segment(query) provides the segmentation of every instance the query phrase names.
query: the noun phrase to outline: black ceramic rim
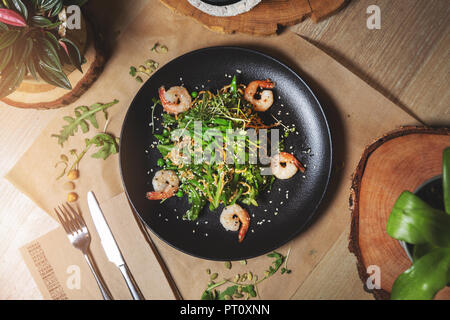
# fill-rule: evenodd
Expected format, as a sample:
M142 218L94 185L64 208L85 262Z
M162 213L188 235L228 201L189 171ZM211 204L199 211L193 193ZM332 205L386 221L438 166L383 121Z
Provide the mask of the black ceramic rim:
M171 61L156 72L142 87L133 100L127 112L122 129L119 157L122 181L131 206L147 227L161 239L173 247L185 253L201 258L213 260L239 260L252 258L277 249L301 233L310 223L325 195L331 174L332 162L332 146L330 130L322 107L310 88L306 84L299 75L283 63L261 52L241 47L210 47L187 53ZM143 160L135 154L142 154L138 147L129 149L131 145L138 139L142 149L146 149L145 140L149 138L135 133L146 126L147 134L151 136L151 130L138 113L145 107L143 101L147 101L147 106L152 104L144 98L157 97L157 88L162 85L169 87L189 80L187 75L179 79L179 73L171 75L170 70L180 65L190 69L189 63L200 59L202 63L209 59L216 63L214 67L204 71L210 76L202 81L224 84L232 79L223 79L223 70L215 72L215 69L220 69L223 62L234 66L239 63L242 57L250 64L257 61L257 66L249 67L248 72L252 80L267 78L267 72L272 72L276 82L278 77L284 81L278 88L282 97L287 96L295 106L296 99L303 99L303 111L296 107L286 109L294 114L287 119L301 120L303 125L318 128L319 133L306 130L306 140L311 138L318 147L321 155L311 155L311 162L306 162L308 169L304 178L299 172L294 178L273 184L275 189L285 183L295 187L286 190L301 192L296 200L285 200L290 205L277 216L269 215L266 220L281 220L267 228L259 228L257 223L263 215L263 211L270 196L261 195L263 204L258 207L248 207L249 213L257 215L243 243L237 244L237 233L225 231L217 222L222 206L214 215L209 212L202 215L198 223L181 221L181 211L175 220L176 213L167 211L187 208L187 203L181 203L179 199L167 199L162 206L158 203L145 199L145 192L152 190L151 183L152 174L148 176L145 187L140 176L148 167L145 163L153 161L160 156L156 148L150 151L149 159ZM138 174L130 176L130 170L139 170L135 167L142 167ZM191 235L198 236L198 241L189 238L188 228ZM214 231L213 236L206 237L207 231ZM192 84L185 83L189 90L193 90ZM296 92L285 94L282 90L291 90ZM313 157L320 157L321 162L315 162ZM247 70L239 70L243 78ZM285 194L282 194L277 200L284 199ZM308 184L309 178L314 179L312 184ZM314 173L315 166L319 167L318 172ZM296 147L300 145L299 141L295 140ZM216 56L222 57L215 62ZM217 89L222 86L216 86L211 88ZM297 195L292 193L290 199ZM256 233L251 232L252 227Z

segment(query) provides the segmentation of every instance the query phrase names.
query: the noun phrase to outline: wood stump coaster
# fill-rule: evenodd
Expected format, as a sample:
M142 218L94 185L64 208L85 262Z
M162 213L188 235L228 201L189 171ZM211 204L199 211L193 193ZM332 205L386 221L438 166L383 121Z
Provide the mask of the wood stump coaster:
M350 201L350 208L352 212L352 218L349 245L349 250L356 255L359 275L365 286L368 276L367 267L373 265L380 267L381 275L381 289L375 289L371 291L376 299L388 299L395 279L402 273L411 266L411 262L397 240L390 237L386 231L387 221L394 204L400 194L405 190L413 191L425 181L442 173L442 151L450 145L450 128L403 127L382 137L366 148L354 173ZM438 293L435 299L450 299L450 286Z
M208 15L193 6L186 0L159 0L172 10L185 16L191 17L209 29L217 32L226 33L233 33L237 32L254 35L273 35L280 31L280 27L287 27L299 23L309 16L315 22L322 20L337 11L346 4L347 0L264 0L249 11L239 15L227 17L220 17Z
M86 61L82 66L83 73L73 68L68 69L69 72L66 71L67 67L63 67L72 86L72 90L68 90L54 86L42 81L38 81L34 79L25 79L16 91L1 100L3 102L11 106L22 108L45 109L49 109L58 108L76 101L92 84L98 77L103 69L105 62L105 58L97 33L92 26L83 20L82 30L85 30L86 38L75 42L85 47L84 54Z

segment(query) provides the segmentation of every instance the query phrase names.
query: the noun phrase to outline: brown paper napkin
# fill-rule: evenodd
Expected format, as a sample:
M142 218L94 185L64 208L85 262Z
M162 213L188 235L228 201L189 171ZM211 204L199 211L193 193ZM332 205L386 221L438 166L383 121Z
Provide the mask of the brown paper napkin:
M102 76L75 105L89 105L97 101L108 102L116 98L120 100L120 104L111 108L109 130L118 135L125 112L138 89L138 84L127 75L131 64L138 65L149 57L163 64L179 55L194 49L215 45L240 45L259 49L277 57L299 72L317 95L329 120L333 136L335 168L327 195L314 222L308 230L278 250L285 254L290 247L289 267L294 271L289 275L276 275L271 280L263 282L259 287L260 296L265 299L286 299L292 297L303 282L338 238L349 227L348 197L351 173L359 158L364 146L383 133L401 125L416 124L412 118L333 59L306 41L288 31L278 37L262 38L239 35L221 35L207 31L187 18L173 15L156 0L150 0L148 5L124 31ZM105 161L85 157L80 166L81 177L77 182L77 193L82 197L78 202L93 237L91 248L95 258L115 298L129 299L130 295L117 268L107 261L92 223L86 206L85 195L88 190L93 190L104 207L106 219L110 225L128 264L144 294L148 298L169 298L173 296L152 253L146 245L125 199L120 179L117 156L113 156ZM45 298L101 298L95 283L78 251L70 247L63 233L59 228L21 249L24 258ZM81 149L84 139L82 134L72 137L62 150L50 135L58 132L63 123L62 116L72 113L72 106L61 111L8 174L6 178L52 216L52 207L65 200L65 193L61 189L62 181L55 181L58 171L53 166L61 154L72 148ZM266 256L251 259L245 266L235 262L232 270L226 270L222 263L198 259L179 252L153 236L154 240L178 286L185 299L198 299L208 282L209 276L204 272L208 268L214 272L219 271L221 276L230 276L250 270L261 277L271 262ZM79 291L67 290L68 269L70 265L78 265L83 275L83 284ZM169 47L169 54L153 54L150 49L157 40ZM319 281L333 281L334 274L330 274L328 278ZM41 271L39 259L43 259L45 267Z

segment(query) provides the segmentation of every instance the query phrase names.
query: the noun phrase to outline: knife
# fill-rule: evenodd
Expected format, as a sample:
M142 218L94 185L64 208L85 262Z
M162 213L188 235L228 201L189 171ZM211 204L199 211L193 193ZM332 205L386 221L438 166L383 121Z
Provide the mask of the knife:
M109 261L115 264L121 272L124 278L134 300L145 300L129 270L125 262L103 214L96 198L93 192L89 191L87 195L88 204L91 215L98 234L99 234L103 248Z

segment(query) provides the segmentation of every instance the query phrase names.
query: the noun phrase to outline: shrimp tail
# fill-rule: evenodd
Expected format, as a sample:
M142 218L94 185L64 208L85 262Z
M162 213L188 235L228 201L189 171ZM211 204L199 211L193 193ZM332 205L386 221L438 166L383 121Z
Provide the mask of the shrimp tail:
M299 172L305 173L306 169L302 163L297 159L294 157L293 156L293 161L295 166L301 171Z
M275 83L269 79L264 80L258 81L258 86L262 88L269 89L273 89L275 87Z
M166 90L165 92L165 87L163 86L161 86L158 91L159 93L159 95L162 105L166 105L170 103L166 98L165 96Z
M167 191L159 192L155 191L149 192L147 192L146 197L150 200L161 200L169 198L173 196L174 196L176 188L172 188Z
M239 231L238 238L239 243L241 243L243 241L246 234L248 230L250 223L250 218L248 217L247 219L246 217L244 221L241 221L241 227Z

